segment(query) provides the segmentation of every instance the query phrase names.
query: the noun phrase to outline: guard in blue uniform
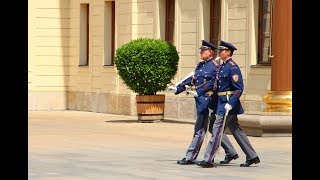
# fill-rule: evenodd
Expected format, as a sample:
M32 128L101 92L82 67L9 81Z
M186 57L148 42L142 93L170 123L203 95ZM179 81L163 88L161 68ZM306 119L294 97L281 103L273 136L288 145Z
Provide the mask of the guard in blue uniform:
M187 90L189 85L193 91L201 87L205 89L203 95L199 96L195 96L195 101L197 113L197 118L195 123L193 139L186 153L185 157L181 160L177 161L178 164L184 165L191 164L195 164L194 160L197 158L199 152L205 136L208 126L208 117L209 111L208 106L210 101L210 97L213 92L206 88L205 83L216 77L216 72L219 70L217 69L219 64L215 61L213 57L214 51L218 47L207 41L202 40L202 46L198 49L201 49L200 53L202 61L198 63L195 69L194 74L176 86L169 86L168 89L175 92L176 95L182 92Z
M230 131L235 138L237 142L246 155L246 162L240 165L242 167L248 167L253 163L257 164L261 161L251 145L246 135L238 123L237 114L241 114L244 113L242 106L240 102L240 97L244 89L242 75L239 66L235 63L231 57L233 54L234 50L238 50L233 45L225 41L221 41L219 48L219 56L223 61L223 62L218 71L220 72L215 76L217 77L214 81L208 82L205 86L210 89L212 88L217 90L217 96L218 100L217 107L217 117L213 125L212 136L209 142L202 162L196 164L200 166L206 168L213 167L213 161L220 144L219 145L224 129L228 127ZM226 156L225 161L219 162L222 164L227 164L234 158ZM224 116L227 109L228 113L225 124L223 130Z
M195 90L191 91L188 92L197 96L201 96L207 92L209 89L209 91L213 90L213 94L211 95L211 99L209 103L208 107L214 111L212 112L217 112L218 99L218 95L217 91L218 85L217 83L219 78L219 72L216 72L216 77L207 82L202 86ZM221 145L223 148L225 152L225 159L222 161L220 161L220 164L227 164L232 160L239 158L239 157L236 151L231 142L225 133L223 133L222 136ZM216 115L211 115L210 120L209 127L209 131L212 135L213 125L216 119ZM214 70L219 71L220 69L220 65Z

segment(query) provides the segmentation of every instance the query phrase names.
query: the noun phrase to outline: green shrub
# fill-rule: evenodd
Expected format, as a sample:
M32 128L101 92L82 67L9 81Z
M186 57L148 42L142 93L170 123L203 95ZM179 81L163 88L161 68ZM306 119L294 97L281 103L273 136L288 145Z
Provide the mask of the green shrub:
M140 38L131 41L123 45L116 50L115 63L120 77L124 82L132 91L141 95L155 95L156 92L165 90L168 84L170 83L177 71L179 58L178 53L175 47L171 44L159 39L144 38Z

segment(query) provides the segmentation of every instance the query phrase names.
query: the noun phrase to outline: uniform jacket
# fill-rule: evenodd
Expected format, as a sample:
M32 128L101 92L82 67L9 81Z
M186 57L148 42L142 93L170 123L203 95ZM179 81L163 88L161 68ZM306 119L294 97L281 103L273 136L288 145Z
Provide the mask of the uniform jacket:
M193 86L197 88L201 88L203 92L201 96L195 97L196 106L197 112L197 114L208 114L208 107L210 99L210 95L204 93L210 90L206 87L206 82L208 82L214 78L216 77L216 69L218 65L218 63L212 58L206 61L199 62L195 69L194 76L190 77L177 86L177 90L176 94L178 94L186 90L186 85Z
M205 83L205 85L197 90L198 95L200 96L206 92L206 90L202 87L206 87L208 90L212 90L215 92L214 93L212 97L213 100L209 106L213 108L217 108L216 111L217 114L223 114L225 113L225 109L224 107L227 102L227 97L225 96L217 96L218 92L233 91L235 92L229 96L229 101L228 103L232 106L232 110L228 113L233 115L237 114L241 114L244 113L242 106L240 102L240 96L242 95L244 87L242 75L239 66L230 58L223 64L218 67L218 74L217 78L212 78L212 80ZM217 85L216 90L214 86L216 80Z
M234 93L230 95L229 94L229 99L228 103L232 106L232 110L228 113L231 114L240 114L244 113L242 106L240 102L240 96L242 95L244 87L243 82L242 74L238 65L234 62L232 58L229 58L222 66L219 72L218 89L218 93L221 92L230 91L234 91ZM227 97L225 96L218 96L217 114L223 114L225 113L225 109L224 107L227 102Z

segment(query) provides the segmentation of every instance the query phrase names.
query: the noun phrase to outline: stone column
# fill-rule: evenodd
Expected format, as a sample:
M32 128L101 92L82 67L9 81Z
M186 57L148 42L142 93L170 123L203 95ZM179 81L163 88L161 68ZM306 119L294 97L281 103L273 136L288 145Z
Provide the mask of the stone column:
M273 7L272 32L272 53L273 57L271 62L272 66L271 73L271 89L263 98L264 102L267 102L267 107L263 110L266 112L292 112L292 0L270 0L274 3Z

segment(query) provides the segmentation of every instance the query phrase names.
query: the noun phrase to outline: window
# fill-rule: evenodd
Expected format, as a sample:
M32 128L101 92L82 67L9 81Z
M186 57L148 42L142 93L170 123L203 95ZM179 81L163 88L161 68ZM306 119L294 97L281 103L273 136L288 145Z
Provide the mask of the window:
M271 5L271 1L273 0L260 0L259 3L259 14L258 33L258 64L263 65L271 65L271 60L269 56L271 49L271 31L272 33L271 24L272 19L271 10L272 10Z
M115 1L106 1L104 5L104 65L107 66L114 65L114 61L115 45Z
M165 32L165 41L173 44L174 40L174 28L175 10L175 0L166 0L166 9Z
M216 45L218 45L218 43L221 39L220 31L221 17L221 0L210 0L210 42L211 42Z
M79 51L80 56L79 65L82 66L88 66L89 62L89 4L80 4L80 50L79 48L80 52Z

